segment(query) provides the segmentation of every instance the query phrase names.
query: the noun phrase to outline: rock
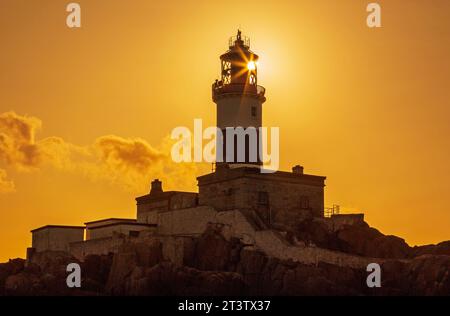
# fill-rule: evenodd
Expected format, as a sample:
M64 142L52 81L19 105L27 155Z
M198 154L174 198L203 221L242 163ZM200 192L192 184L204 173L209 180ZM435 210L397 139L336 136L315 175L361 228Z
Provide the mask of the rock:
M314 245L318 247L333 250L344 252L351 254L375 258L404 259L425 254L446 255L450 255L450 241L441 243L437 245L431 245L411 248L404 239L394 236L384 235L376 229L371 227L366 222L355 223L351 225L347 224L342 225L335 231L331 229L325 220L307 220L297 224L293 232L294 238L291 237L291 243L295 244Z
M108 279L106 286L106 292L112 295L123 295L127 293L126 281L129 276L135 271L137 267L151 267L161 262L163 258L162 251L162 243L158 240L153 239L146 242L131 242L121 245L118 253L114 254Z
M426 255L417 257L412 260L403 262L397 261L388 261L382 264L382 285L377 294L386 295L392 295L435 296L450 295L450 256L441 256Z
M125 284L126 278L130 275L137 265L137 259L136 253L132 252L120 253L121 252L114 254L113 260L110 272L106 286L106 292L111 295L125 295Z
M42 252L34 253L30 261L31 264L37 266L33 268L39 267L40 270L55 275L66 274L66 269L68 264L73 263L81 263L77 259L65 252L61 251L46 251Z
M4 290L6 295L23 296L27 296L31 295L36 294L35 288L39 282L39 278L34 275L22 272L8 276L5 281Z
M84 261L81 265L82 275L82 286L83 290L99 295L104 293L104 288L109 276L112 264L113 257L112 253L108 255L90 255L86 257Z
M314 244L319 247L331 249L335 248L335 239L333 233L332 235L327 226L323 222L312 220L306 220L301 222L295 227L294 234L298 241L300 241L307 245Z
M334 234L317 223L306 229L318 230L317 235L309 231L310 242L321 243L353 254L389 258L382 262L382 287L369 289L366 284L367 272L363 269L355 269L320 262L313 266L269 257L255 248L243 245L238 239L225 239L220 227L212 225L202 236L195 238L190 246L191 257L187 261L193 266L179 266L163 259L161 241L157 238L149 238L123 244L115 254L87 256L80 264L82 269L82 289L69 289L66 285L66 265L77 260L63 252L50 252L36 253L26 265L24 260L16 259L0 265L0 295L112 295L165 296L169 295L196 296L226 295L230 296L319 295L450 295L450 258L447 254L449 243L411 248L400 238L393 236L385 236L378 231L365 225L344 226ZM299 232L291 231L292 238Z
M18 259L14 259L10 260L6 263L4 263L0 264L0 295L4 294L5 286L5 282L7 278L11 275L13 275L19 273L23 271L25 267L25 260L17 258Z
M374 228L358 226L344 226L344 228L338 231L336 235L339 250L349 253L374 258L393 258L397 259L406 258L409 256L410 248L404 240L395 236L388 236L384 235Z
M361 274L350 268L344 268L326 264L320 264L317 266L298 264L295 268L287 269L283 278L283 285L280 291L270 295L304 296L321 295L359 295L362 291L363 279Z
M146 242L132 243L121 245L127 251L131 250L135 252L136 256L137 265L142 266L152 266L157 264L163 260L162 245L160 241L156 239L152 239Z
M413 257L415 257L427 254L440 255L445 255L450 256L450 241L445 241L435 245L416 246L412 248L411 255Z
M144 269L137 266L129 276L124 279L124 291L120 295L157 296L177 295L190 296L232 295L244 294L246 289L242 276L236 273L227 272L201 271L193 268L185 267L177 267L168 262L163 262L154 266Z
M263 270L267 262L267 257L262 252L251 250L243 249L241 252L241 259L238 268L238 270L241 274L246 275L260 274Z
M200 270L217 271L227 271L235 267L236 264L239 259L239 254L241 247L242 247L237 239L232 239L231 241L227 241L220 232L220 228L209 227L195 243L194 258L194 267Z
M107 255L90 255L86 257L84 261L81 265L81 268L83 272L83 277L105 284L107 282L111 267L113 258L112 254Z

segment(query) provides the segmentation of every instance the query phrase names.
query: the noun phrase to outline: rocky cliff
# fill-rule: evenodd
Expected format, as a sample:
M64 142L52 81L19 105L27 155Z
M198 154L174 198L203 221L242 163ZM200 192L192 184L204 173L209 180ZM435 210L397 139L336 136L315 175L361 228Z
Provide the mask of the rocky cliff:
M211 227L206 230L203 235L195 240L193 250L185 256L183 266L177 266L163 260L162 245L158 240L132 242L122 245L118 253L99 256L93 254L80 263L82 274L82 288L70 290L66 285L66 264L78 261L64 252L47 252L35 254L31 262L27 263L21 259L15 259L0 265L0 295L450 295L450 242L411 248L400 237L386 236L366 224L346 226L332 234L318 223L306 223L287 235L288 240L307 243L352 254L386 259L382 264L382 288L369 289L366 284L367 271L321 263L308 265L271 258L252 248L244 245L237 239L226 240L219 231Z

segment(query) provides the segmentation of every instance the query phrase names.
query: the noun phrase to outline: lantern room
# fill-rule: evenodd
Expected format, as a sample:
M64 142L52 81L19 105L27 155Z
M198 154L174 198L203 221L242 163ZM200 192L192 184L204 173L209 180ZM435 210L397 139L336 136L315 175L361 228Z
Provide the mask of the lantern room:
M264 88L257 85L258 81L257 80L258 56L250 50L250 38L243 36L240 30L238 30L237 35L230 38L229 41L229 49L227 52L220 56L221 64L221 73L220 80L217 80L213 85L213 100L216 101L216 99L224 95L232 93L253 94L254 96L264 98Z

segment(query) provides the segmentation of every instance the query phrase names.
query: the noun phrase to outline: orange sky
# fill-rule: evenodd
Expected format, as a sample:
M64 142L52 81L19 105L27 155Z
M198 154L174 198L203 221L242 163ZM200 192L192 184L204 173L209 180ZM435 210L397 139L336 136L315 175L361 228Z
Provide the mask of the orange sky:
M105 217L135 217L135 197L147 193L150 178L161 177L165 189L195 190L195 175L207 172L209 166L175 166L165 155L168 151L167 137L175 126L193 127L193 118L202 118L207 126L215 123L215 106L211 99L211 83L220 75L219 55L226 50L228 37L240 26L252 42L252 50L260 55L259 81L267 90L263 121L265 126L280 126L280 167L288 171L295 164L305 165L305 172L327 176L326 204L339 204L348 211L364 211L368 222L385 233L403 236L410 245L436 242L450 239L450 196L448 192L450 141L450 88L450 25L448 0L377 1L382 5L382 29L370 29L365 25L367 0L264 1L215 1L81 0L82 29L67 29L65 6L71 1L51 0L1 0L0 5L0 123L0 140L7 140L0 156L0 261L23 255L32 240L29 230L46 224L77 224Z

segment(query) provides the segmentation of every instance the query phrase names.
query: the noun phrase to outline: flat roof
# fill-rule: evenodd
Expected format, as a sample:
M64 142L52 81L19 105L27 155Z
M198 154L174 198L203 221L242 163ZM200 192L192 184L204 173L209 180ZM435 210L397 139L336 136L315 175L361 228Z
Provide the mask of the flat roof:
M153 194L149 194L151 193L141 196L135 198L135 199L138 203L143 202L152 201L167 200L171 198L173 196L177 194L194 195L198 195L198 193L197 192L179 191L165 191L157 193Z
M327 177L300 173L301 174L285 171L276 171L272 173L261 173L258 168L250 167L239 167L237 168L224 168L220 170L218 169L214 172L197 177L198 183L199 186L213 183L224 182L242 178L251 178L259 180L279 181L292 182L301 184L325 186L324 182Z
M135 223L137 222L114 222L116 223L112 223L90 227L87 229L90 231L100 228L104 228L107 227L124 225L137 226L153 227L157 227L157 224Z
M136 222L136 219L117 218L106 218L108 219L94 220L96 221L85 222L84 224L86 225L91 224L104 222L108 221L125 222Z
M77 226L59 225L47 225L31 230L32 233L40 230L52 228L56 228L71 229L85 229L85 226Z

